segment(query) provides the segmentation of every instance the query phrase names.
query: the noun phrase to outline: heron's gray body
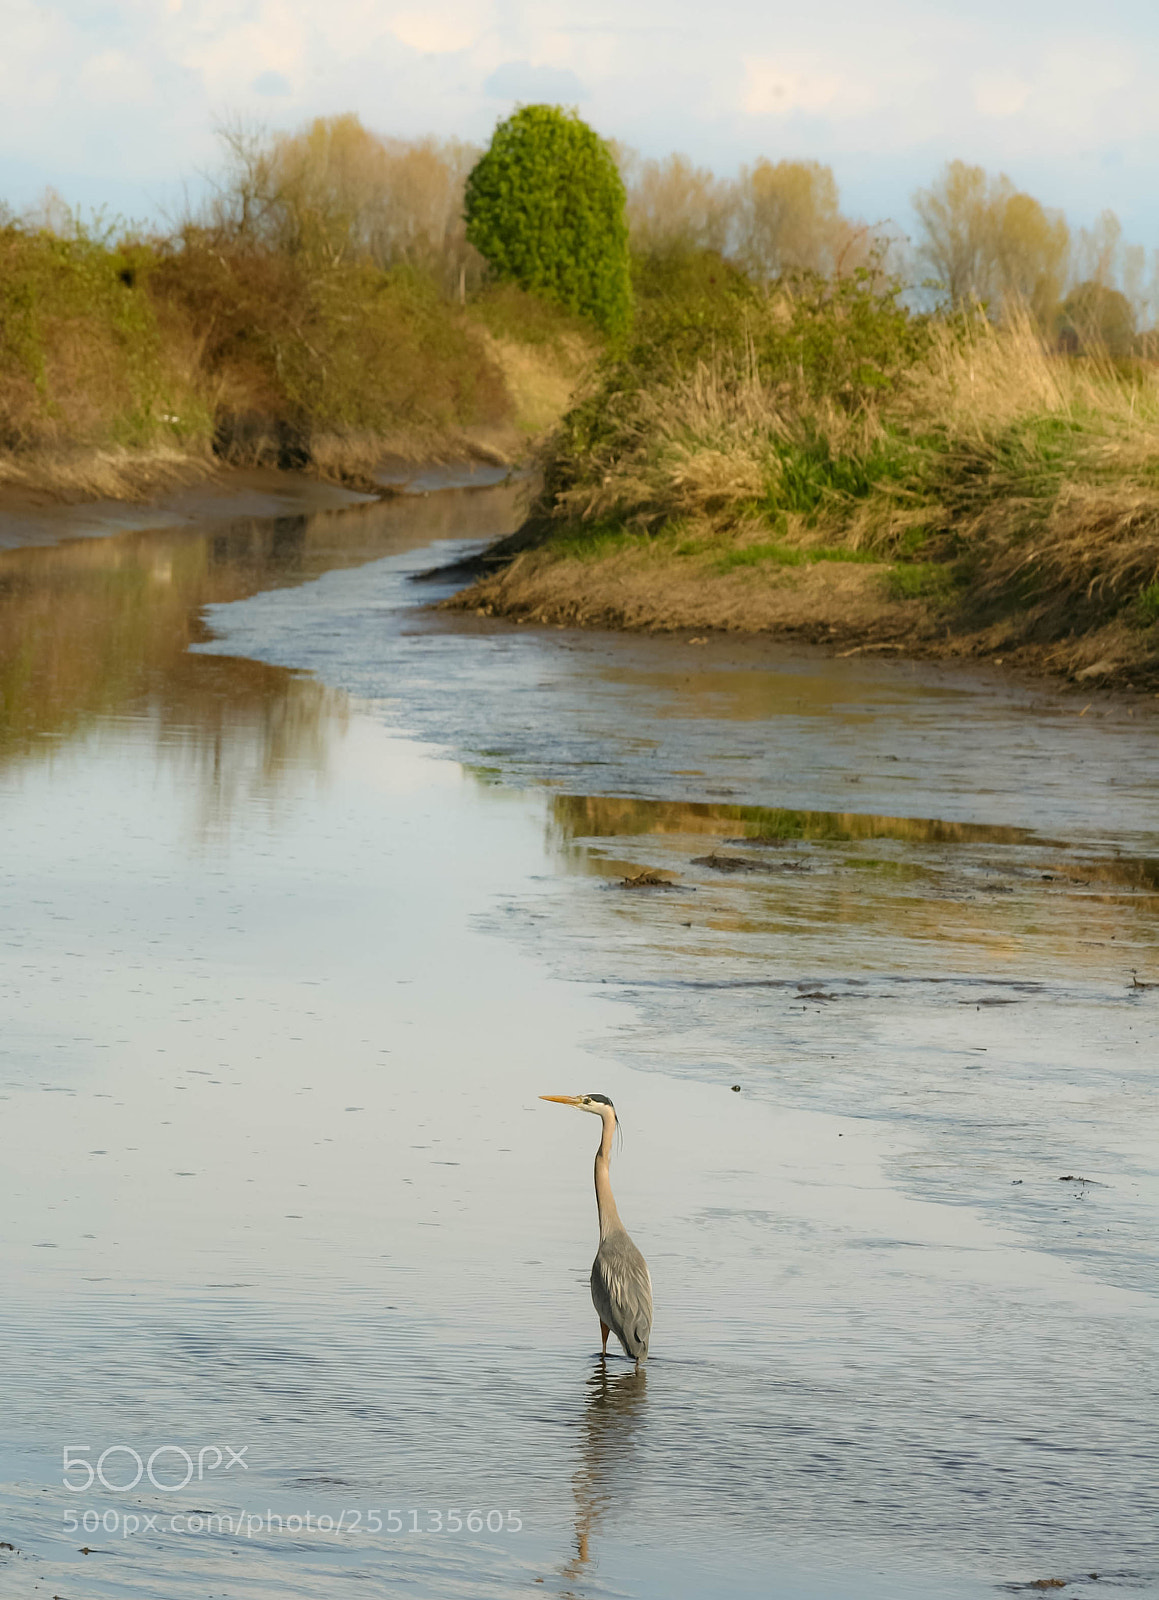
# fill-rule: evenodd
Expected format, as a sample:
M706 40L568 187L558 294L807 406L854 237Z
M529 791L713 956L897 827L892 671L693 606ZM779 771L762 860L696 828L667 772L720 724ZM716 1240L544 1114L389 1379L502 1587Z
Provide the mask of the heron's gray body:
M602 1238L591 1272L591 1288L593 1303L601 1322L614 1333L629 1357L639 1362L646 1361L653 1314L651 1280L644 1258L622 1227L616 1227Z
M600 1319L603 1345L602 1354L605 1358L608 1335L613 1332L628 1356L640 1364L647 1359L653 1312L651 1279L644 1258L624 1229L617 1210L610 1183L610 1160L616 1121L615 1109L609 1097L599 1094L573 1096L546 1095L541 1098L573 1106L601 1117L602 1137L595 1157L594 1178L601 1241L591 1272L592 1299Z

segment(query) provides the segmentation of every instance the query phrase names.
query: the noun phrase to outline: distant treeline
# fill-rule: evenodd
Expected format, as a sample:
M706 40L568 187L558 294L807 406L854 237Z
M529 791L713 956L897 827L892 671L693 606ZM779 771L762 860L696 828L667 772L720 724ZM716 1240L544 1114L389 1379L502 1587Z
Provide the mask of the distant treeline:
M431 449L463 430L536 428L559 413L590 330L515 288L489 282L486 263L466 239L464 187L481 151L463 142L382 138L349 115L318 119L294 134L226 129L222 167L205 201L162 231L81 222L53 193L24 217L0 211L0 446L9 479L29 452L106 449L330 463L336 472L376 457L385 439ZM914 199L916 234L846 216L831 169L817 162L757 160L726 180L678 155L650 161L612 145L624 184L637 299L641 309L658 280L654 266L680 258L721 260L760 294L779 284L864 278L880 286L902 282L909 311L982 304L993 322L1029 317L1049 347L1148 357L1159 305L1156 270L1108 211L1093 229L1077 230L1002 177L956 161ZM540 351L539 369L508 359L512 340ZM535 401L527 411L513 386L521 382Z
M1044 206L1007 177L961 161L950 161L932 184L912 196L915 226L909 237L900 219L861 220L845 214L832 168L819 162L759 158L726 179L678 154L650 160L613 141L611 147L624 181L631 247L642 256L704 250L717 251L760 282L792 275L848 273L871 262L925 295L925 305L983 303L996 315L1029 308L1041 326L1069 335L1101 298L1100 318L1114 343L1159 322L1159 251L1126 242L1116 214L1106 209L1091 228L1072 229L1062 212ZM266 133L240 126L223 129L225 159L208 203L172 230L183 241L197 235L268 245L279 253L337 264L363 258L385 270L406 265L433 278L447 297L464 298L485 279L485 264L466 239L462 203L467 177L483 151L468 142L432 138L405 140L377 135L350 114L315 120L296 133ZM25 221L61 234L74 226L69 210L52 193Z
M915 230L909 238L898 220L861 220L844 213L832 168L819 162L758 159L726 179L678 154L652 160L612 143L626 190L626 210L632 249L643 257L706 249L718 252L761 283L794 274L845 275L870 263L907 283L924 305L985 303L995 316L1029 308L1042 329L1072 343L1094 335L1118 354L1159 320L1159 251L1128 243L1115 213L1106 209L1091 228L1071 229L1063 215L1016 188L1009 178L960 161L951 161L931 185L913 195ZM229 160L205 220L217 232L262 238L282 250L328 253L334 260L361 254L386 269L406 263L436 277L444 293L464 297L485 278L484 262L465 240L462 191L481 150L462 141L407 141L377 136L351 115L316 120L299 133L263 135L235 128L225 134Z
M772 281L798 272L830 276L871 262L908 286L914 301L927 307L984 305L996 319L1029 310L1040 328L1071 347L1095 341L1116 354L1127 354L1137 333L1152 331L1159 317L1159 252L1126 243L1117 216L1106 209L1092 228L1072 231L1062 213L1019 191L1009 178L957 160L948 163L933 184L914 194L915 232L908 238L896 222L859 223L842 213L836 181L830 167L814 162L759 160L728 181L676 154L660 161L622 157L628 192L628 214L635 249L651 253L690 247L717 249L759 280Z

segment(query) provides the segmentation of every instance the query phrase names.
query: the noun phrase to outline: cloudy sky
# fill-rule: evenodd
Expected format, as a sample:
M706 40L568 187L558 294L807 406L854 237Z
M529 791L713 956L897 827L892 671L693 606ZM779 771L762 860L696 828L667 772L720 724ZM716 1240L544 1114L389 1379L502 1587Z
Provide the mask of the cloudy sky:
M547 100L574 105L601 131L654 156L678 149L724 173L757 155L814 157L833 164L847 210L871 220L908 221L908 195L954 155L1007 171L1018 183L1082 224L1110 205L1137 242L1159 247L1159 5L1150 0L820 0L804 5L763 0L360 0L0 0L4 45L0 57L0 198L23 207L52 183L68 200L141 218L179 203L182 182L194 189L215 160L214 124L232 117L288 128L318 114L354 110L374 129L403 136L431 132L482 141L517 101Z

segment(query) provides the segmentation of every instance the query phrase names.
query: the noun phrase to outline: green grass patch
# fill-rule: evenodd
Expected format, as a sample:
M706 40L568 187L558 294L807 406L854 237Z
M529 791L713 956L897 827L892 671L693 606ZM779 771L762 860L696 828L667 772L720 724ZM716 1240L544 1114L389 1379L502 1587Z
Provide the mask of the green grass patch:
M655 536L613 522L568 524L551 537L550 549L558 557L587 561L598 561L630 550L651 549L655 544Z
M898 438L887 436L860 452L834 451L828 438L815 431L802 440L775 444L773 451L776 465L763 496L755 504L760 514L775 524L789 514L801 515L811 526L823 512L848 507L868 499L873 493L901 489L911 498L925 493L926 452Z
M918 525L907 528L895 542L895 552L901 559L913 559L929 541L932 536L931 529Z
M887 591L891 599L948 599L959 586L957 576L952 568L944 564L928 562L902 562L895 565L886 576Z
M1140 591L1136 601L1136 610L1138 618L1143 626L1152 626L1159 623L1159 581L1151 583Z
M644 551L662 558L709 559L712 571L723 574L742 569L765 566L796 567L825 563L882 564L880 552L833 545L806 547L778 541L767 541L730 548L721 540L708 541L684 536L684 526L678 521L666 522L650 533L608 519L599 522L566 524L551 536L550 551L557 557L593 562L632 551Z
M949 503L976 506L981 501L1003 501L1015 494L1022 508L1023 533L1027 537L1037 530L1067 480L1095 481L1116 474L1100 464L1097 446L1107 429L1097 416L1080 414L1076 416L1038 415L1023 418L988 437L944 446L942 453L931 457L931 475L936 487Z
M765 565L799 566L822 562L877 564L881 561L880 555L871 551L857 550L836 546L803 547L774 542L749 545L728 551L716 558L714 565L716 570L723 573L746 567Z

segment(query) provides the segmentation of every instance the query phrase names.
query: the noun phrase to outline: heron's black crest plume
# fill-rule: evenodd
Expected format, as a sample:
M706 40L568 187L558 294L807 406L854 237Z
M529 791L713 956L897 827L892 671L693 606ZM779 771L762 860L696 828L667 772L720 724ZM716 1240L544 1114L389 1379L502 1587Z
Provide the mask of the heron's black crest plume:
M600 1094L589 1094L586 1098L590 1101L606 1105L615 1112L614 1104L607 1096ZM623 1130L620 1115L616 1111L616 1136L617 1148L622 1148L623 1140Z

